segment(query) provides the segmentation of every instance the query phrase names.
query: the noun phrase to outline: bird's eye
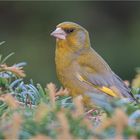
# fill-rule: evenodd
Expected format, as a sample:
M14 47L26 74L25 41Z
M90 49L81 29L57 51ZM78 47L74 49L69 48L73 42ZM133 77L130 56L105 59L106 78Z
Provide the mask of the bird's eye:
M64 31L68 34L73 32L75 30L73 29L64 29Z

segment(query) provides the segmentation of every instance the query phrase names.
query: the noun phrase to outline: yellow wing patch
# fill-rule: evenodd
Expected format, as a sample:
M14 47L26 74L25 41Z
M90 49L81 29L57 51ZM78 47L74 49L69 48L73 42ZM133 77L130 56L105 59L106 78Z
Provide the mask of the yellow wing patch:
M78 73L76 73L76 77L77 77L79 81L84 82L88 84L101 91L109 95L114 97L118 97L118 96L114 91L109 88L104 86L100 87L91 83L86 80Z
M100 88L100 90L109 95L114 97L118 97L116 93L112 90L110 88L106 87L104 87L104 86Z

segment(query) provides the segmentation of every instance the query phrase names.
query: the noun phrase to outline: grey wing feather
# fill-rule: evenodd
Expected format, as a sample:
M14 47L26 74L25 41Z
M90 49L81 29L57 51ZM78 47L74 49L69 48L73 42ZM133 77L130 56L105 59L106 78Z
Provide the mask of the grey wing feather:
M85 80L87 80L95 85L101 86L112 87L114 86L119 90L123 97L126 97L136 101L135 97L134 96L131 92L130 88L127 86L125 84L120 77L115 74L116 73L111 72L112 74L101 75L97 74L94 75L89 73L83 73L82 75L88 79Z
M111 87L109 86L113 85L113 81L112 76L105 74L107 75L102 75L95 73L97 74L83 73L84 76L87 77L88 81L94 84L95 85L102 86L104 86Z
M125 84L119 76L114 73L113 74L113 78L115 86L119 89L123 96L126 97L133 99L131 100L136 100L134 96L131 92L130 88L127 86Z

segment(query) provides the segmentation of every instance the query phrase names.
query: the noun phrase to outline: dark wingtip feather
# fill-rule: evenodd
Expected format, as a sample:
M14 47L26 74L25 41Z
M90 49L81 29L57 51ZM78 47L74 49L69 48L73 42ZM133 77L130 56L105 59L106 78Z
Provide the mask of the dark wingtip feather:
M124 97L128 97L132 100L136 102L138 105L140 102L137 100L139 99L136 99L134 95L132 93L130 88L125 84L121 78L114 73L113 72L113 76L114 82L117 87L121 92Z

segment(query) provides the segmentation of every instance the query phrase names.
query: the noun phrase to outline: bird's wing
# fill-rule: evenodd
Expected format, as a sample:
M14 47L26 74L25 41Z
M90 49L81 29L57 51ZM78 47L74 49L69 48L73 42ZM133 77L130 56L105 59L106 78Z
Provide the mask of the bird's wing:
M90 67L86 67L82 66L80 72L79 71L76 75L77 77L80 81L92 86L97 89L111 96L117 97L119 95L113 91L114 90L110 88L113 87L113 83L112 78L109 77L111 76L104 75L100 73L95 72L97 73L95 73L93 69L93 73Z
M77 74L77 78L82 82L84 82L91 85L95 88L96 88L105 93L111 96L118 97L127 97L134 100L134 96L133 95L130 91L130 90L118 76L114 73L112 71L110 68L102 58L97 54L100 57L95 57L94 55L90 54L91 55L83 56L83 61L81 57L79 60L80 60L79 63L78 62L80 68L78 73ZM84 60L84 57L89 59L87 60L89 61Z

